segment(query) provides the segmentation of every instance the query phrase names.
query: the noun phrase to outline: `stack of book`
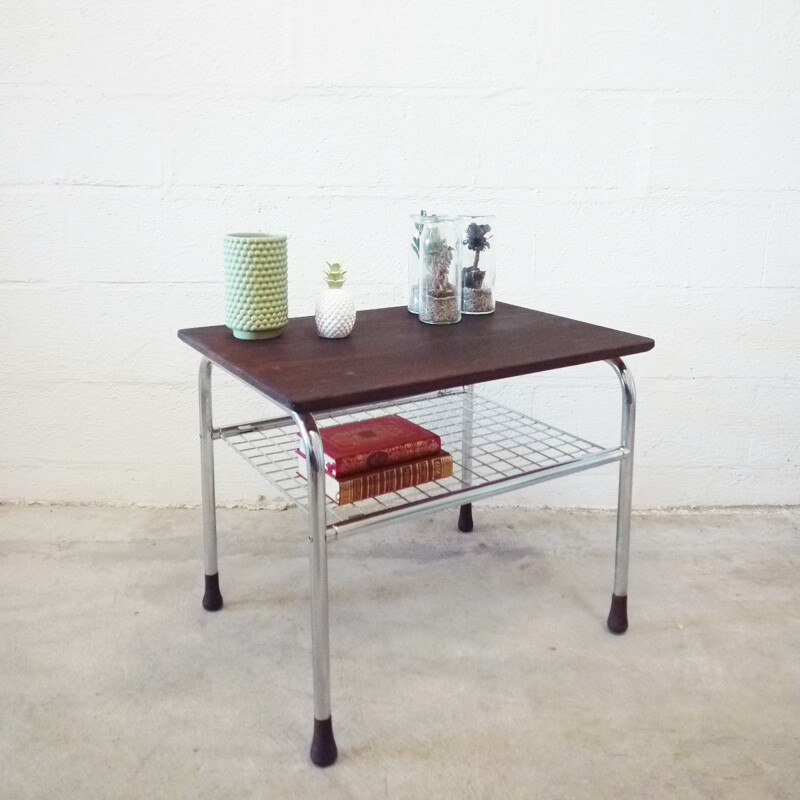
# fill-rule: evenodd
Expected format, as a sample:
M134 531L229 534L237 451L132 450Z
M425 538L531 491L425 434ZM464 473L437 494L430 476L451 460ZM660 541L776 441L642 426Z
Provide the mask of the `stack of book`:
M398 415L391 415L321 428L320 432L324 454L325 483L327 496L339 506L453 476L453 457L441 448L441 441L438 435ZM307 481L308 471L305 454L298 448L298 474Z

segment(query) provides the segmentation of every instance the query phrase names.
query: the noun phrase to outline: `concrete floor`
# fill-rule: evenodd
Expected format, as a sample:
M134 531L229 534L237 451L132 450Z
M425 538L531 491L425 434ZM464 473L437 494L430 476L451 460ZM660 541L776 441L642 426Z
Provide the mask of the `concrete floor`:
M345 538L330 547L333 719L341 756L330 770L314 769L306 757L312 724L307 565L303 518L296 511L220 511L221 584L227 607L215 615L200 607L202 566L198 511L0 506L0 798L63 800L94 798L456 798L744 798L800 798L800 510L659 514L635 517L630 592L631 629L619 638L604 630L612 577L613 518L610 514L535 512L475 506L476 531L459 535L451 512Z

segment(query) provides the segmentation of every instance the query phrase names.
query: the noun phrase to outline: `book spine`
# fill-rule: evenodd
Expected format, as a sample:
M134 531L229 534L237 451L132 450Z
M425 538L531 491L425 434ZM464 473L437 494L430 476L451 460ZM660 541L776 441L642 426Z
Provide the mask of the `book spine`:
M377 472L364 475L356 475L339 480L339 492L338 503L342 505L352 503L381 494L398 491L419 484L452 476L453 472L453 462L450 453L409 464L399 464Z
M374 468L374 461L379 458L381 466L387 466L435 455L441 448L441 441L439 436L434 434L427 438L351 456L341 457L337 459L329 459L326 454L326 467L333 476L340 478Z

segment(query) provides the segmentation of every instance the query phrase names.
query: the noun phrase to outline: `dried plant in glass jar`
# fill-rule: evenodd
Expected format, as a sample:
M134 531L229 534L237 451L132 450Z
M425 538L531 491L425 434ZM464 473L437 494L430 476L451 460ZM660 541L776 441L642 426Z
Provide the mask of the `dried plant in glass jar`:
M495 311L494 287L496 274L495 269L495 251L491 249L491 244L494 216L479 216L460 217L463 234L462 243L470 253L474 253L472 264L462 269L462 312L469 314L489 314ZM465 264L470 260L465 257Z

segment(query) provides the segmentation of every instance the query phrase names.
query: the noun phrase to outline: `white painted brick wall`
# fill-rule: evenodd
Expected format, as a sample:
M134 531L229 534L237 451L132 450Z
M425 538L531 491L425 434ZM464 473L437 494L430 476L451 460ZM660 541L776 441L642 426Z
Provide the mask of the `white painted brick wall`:
M655 337L655 351L629 359L640 389L635 503L642 506L800 503L800 6L795 2L620 2L589 4L566 0L502 3L290 2L56 2L7 0L0 30L0 500L178 504L198 502L195 374L198 358L175 338L176 328L222 321L221 236L231 230L286 231L290 236L290 311L296 315L311 313L325 259L347 263L353 294L361 308L404 302L407 214L421 208L453 211L488 209L498 214L499 298ZM490 386L537 416L604 441L617 435L618 386L602 364ZM615 470L610 467L507 496L505 502L608 507L615 500ZM219 501L233 504L275 496L256 474L219 447ZM222 377L216 407L221 423L272 412L264 400Z

